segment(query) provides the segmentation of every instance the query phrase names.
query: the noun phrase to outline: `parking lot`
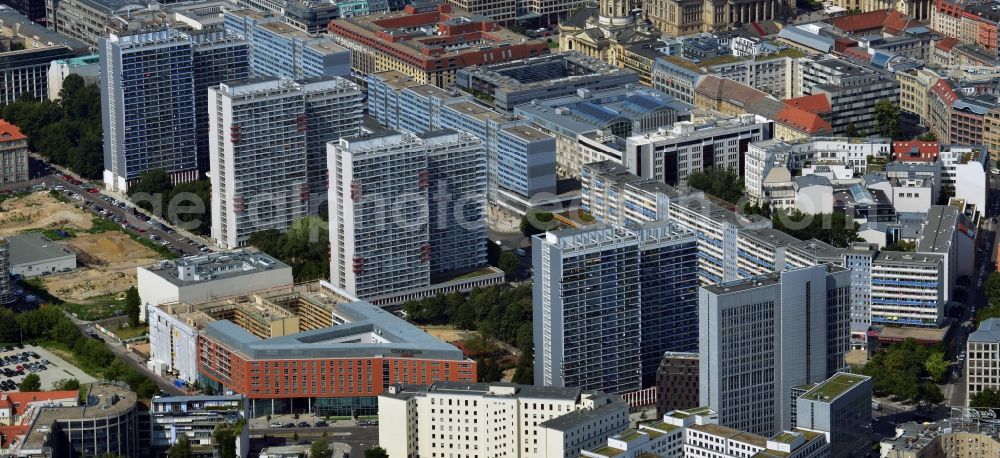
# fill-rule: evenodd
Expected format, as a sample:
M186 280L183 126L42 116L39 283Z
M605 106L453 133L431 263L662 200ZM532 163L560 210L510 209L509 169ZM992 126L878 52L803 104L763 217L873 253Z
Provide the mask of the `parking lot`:
M95 379L69 363L45 349L34 345L24 345L23 348L13 347L7 347L7 351L0 351L0 359L3 363L0 367L0 384L5 385L0 391L17 391L23 378L33 372L39 376L42 390L50 390L57 381L74 378L81 383L93 383Z

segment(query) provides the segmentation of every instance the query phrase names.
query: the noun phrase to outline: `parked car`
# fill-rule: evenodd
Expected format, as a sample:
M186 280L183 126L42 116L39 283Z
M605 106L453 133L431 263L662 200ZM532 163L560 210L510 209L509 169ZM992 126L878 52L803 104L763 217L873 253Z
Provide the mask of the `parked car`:
M269 426L272 428L281 428L284 426L279 422L272 422Z
M322 420L317 420L319 421L316 421L314 426L317 427L327 427L328 425L326 421Z
M311 426L308 422L302 421L300 422L299 422L297 426L301 428L307 428Z

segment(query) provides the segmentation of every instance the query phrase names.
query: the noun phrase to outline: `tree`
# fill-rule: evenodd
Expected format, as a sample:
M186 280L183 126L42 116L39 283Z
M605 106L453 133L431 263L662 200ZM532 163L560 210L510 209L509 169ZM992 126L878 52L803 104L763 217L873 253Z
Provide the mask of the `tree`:
M242 429L242 425L238 423L234 425L224 424L216 424L213 436L220 458L236 458L236 439Z
M937 137L935 133L930 131L929 131L917 137L916 139L922 141L926 141L930 142L937 141Z
M899 136L900 111L899 105L888 100L881 100L875 104L875 119L882 137L895 138Z
M168 197L173 188L169 175L163 169L153 169L142 173L137 181L129 190L129 197L137 206L162 217L165 213L167 197Z
M141 303L136 286L132 286L126 291L125 310L128 318L128 322L131 327L137 327L140 323Z
M167 456L169 458L185 458L190 457L192 453L192 449L187 435L182 433L175 444L168 449Z
M945 359L943 352L932 352L924 363L924 368L934 382L939 383L943 382L949 368L950 362Z
M59 391L68 391L72 390L75 391L80 389L80 382L74 378L68 379L62 379L58 381L53 384L53 389Z
M980 408L1000 408L1000 391L988 388L987 388L982 391L972 394L969 401L969 407Z
M518 260L515 254L510 251L505 251L500 254L498 266L505 274L508 279L511 279L518 266Z
M522 217L519 227L522 234L527 237L548 231L558 228L558 222L555 221L553 213L547 212L530 211Z
M30 148L55 163L69 168L85 178L99 178L103 170L103 146L100 90L96 85L86 85L79 75L70 75L64 80L58 101L36 100L26 95L2 108L2 118L15 125L27 136Z
M374 447L366 450L364 454L365 458L390 458L387 452L384 448L380 447Z
M789 212L776 212L772 218L773 227L802 240L815 238L837 247L846 247L851 243L859 239L857 235L860 225L843 213L819 214L805 214L797 210L793 210Z
M333 454L333 450L330 450L330 445L328 440L326 437L322 437L311 445L309 454L310 458L332 458Z
M860 132L858 131L857 126L853 123L851 123L846 126L845 131L845 135L848 137L858 137L860 136Z
M307 217L293 222L291 226L286 232L270 229L251 234L247 243L277 258L293 268L293 276L296 282L304 282L329 277L329 267L328 224L315 217Z
M731 203L735 203L739 201L742 196L744 185L743 179L739 175L737 170L718 167L710 167L700 171L696 171L688 175L686 179L687 184L692 188L700 190L708 194Z
M916 247L916 243L912 241L899 240L887 245L883 249L883 251L893 251L910 252L914 252Z
M482 358L478 361L477 371L478 375L478 381L487 383L500 381L503 375L502 370L497 363L492 357L488 357Z
M35 373L30 373L23 379L20 385L19 390L22 392L36 392L41 390L41 384L39 376Z

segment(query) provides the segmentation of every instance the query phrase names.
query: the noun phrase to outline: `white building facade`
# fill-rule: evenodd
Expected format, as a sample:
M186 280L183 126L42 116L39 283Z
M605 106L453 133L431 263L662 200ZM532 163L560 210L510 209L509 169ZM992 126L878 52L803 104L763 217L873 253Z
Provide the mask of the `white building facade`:
M463 456L473 458L506 457L569 458L578 457L582 450L599 445L612 435L625 429L628 424L628 406L621 398L598 391L587 391L576 388L541 388L527 385L439 382L429 386L390 386L379 398L379 442L386 450L390 458Z

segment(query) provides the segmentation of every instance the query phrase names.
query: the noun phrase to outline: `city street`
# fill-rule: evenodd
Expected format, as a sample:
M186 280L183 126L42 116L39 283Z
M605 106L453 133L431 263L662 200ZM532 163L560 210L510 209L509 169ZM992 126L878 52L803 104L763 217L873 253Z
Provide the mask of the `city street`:
M967 287L966 307L962 309L947 357L952 360L952 371L953 376L944 390L945 399L953 406L964 406L966 402L966 392L964 368L964 360L959 361L959 357L965 349L968 335L976 329L972 326L966 327L961 324L969 320L974 320L975 311L987 305L987 300L982 291L982 287L990 273L995 270L997 259L997 248L996 237L1000 224L994 223L992 219L1000 214L1000 177L994 175L991 180L987 206L985 210L984 222L980 228L982 232L977 249L977 255L976 270Z
M39 169L32 180L19 186L16 190L26 190L37 185L42 185L50 189L56 186L61 186L65 189L80 196L90 209L97 205L111 213L108 219L118 216L124 218L127 223L133 227L139 236L147 238L152 234L160 239L167 241L169 247L176 249L183 255L199 254L199 246L205 246L211 249L209 240L173 227L157 215L150 214L144 210L133 206L124 196L105 192L98 186L100 192L94 193L88 192L86 185L90 180L83 180L64 169L33 157L33 169ZM125 208L120 208L101 198L105 196L126 203ZM151 218L148 223L134 214L132 209ZM67 175L84 183L80 185L75 185L64 177ZM150 223L158 222L170 230L164 230ZM190 244L184 239L193 240ZM51 174L46 172L51 169Z

